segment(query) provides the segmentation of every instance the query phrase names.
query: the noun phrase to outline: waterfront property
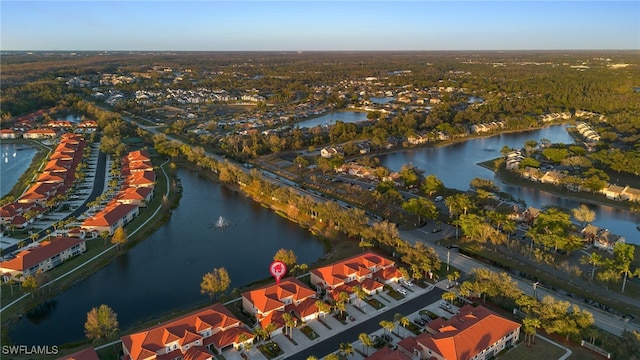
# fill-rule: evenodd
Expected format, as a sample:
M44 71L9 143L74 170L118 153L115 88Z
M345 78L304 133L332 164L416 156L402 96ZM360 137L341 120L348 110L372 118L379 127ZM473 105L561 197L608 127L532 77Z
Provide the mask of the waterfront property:
M612 233L607 229L602 229L589 223L586 227L580 231L587 244L592 245L594 248L603 250L613 254L613 249L616 243L625 243L625 238L621 236Z
M367 252L329 265L324 267L318 268L311 271L310 282L316 286L318 291L326 290L328 295L335 298L341 292L346 292L351 298L355 296L353 287L360 286L367 294L371 295L382 291L384 284L401 281L402 275L395 265L395 262L372 252Z
M244 325L240 320L236 319L224 305L218 303L136 333L121 337L124 355L121 359L128 360L179 359L209 359L213 358L212 352L221 352L231 348L237 349L246 344L253 343L254 335Z
M87 233L91 234L91 237L95 238L105 231L111 236L118 227L123 227L130 222L133 218L139 214L139 206L132 204L122 204L116 201L112 201L103 209L97 214L88 218L82 223L81 228Z
M398 349L413 358L418 357L422 359L452 360L465 359L481 360L493 358L496 354L517 342L520 332L520 324L501 317L480 306L466 305L459 310L458 314L447 320L440 318L434 320L426 326L426 332L414 337L408 337L398 343Z
M315 304L316 298L316 293L294 277L281 280L279 284L268 285L264 287L246 292L242 294L242 301L244 310L254 315L264 330L271 323L276 327L273 334L279 333L286 324L282 316L286 313L294 314L302 321L307 321L316 318L318 313L318 309Z
M54 130L50 129L35 129L27 131L23 134L23 138L28 139L37 139L54 138L58 135L57 134Z
M18 134L14 131L11 129L0 129L0 139L14 139L18 138Z
M4 281L8 281L11 278L22 281L27 275L34 275L38 270L47 271L60 264L71 257L76 256L86 251L86 244L84 239L60 237L47 241L42 241L36 246L18 253L14 258L0 263L0 272Z

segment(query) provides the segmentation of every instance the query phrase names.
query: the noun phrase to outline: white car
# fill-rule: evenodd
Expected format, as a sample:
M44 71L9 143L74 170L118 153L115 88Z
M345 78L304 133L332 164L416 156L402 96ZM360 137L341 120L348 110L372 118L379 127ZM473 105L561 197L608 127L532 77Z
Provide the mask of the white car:
M409 286L407 287L411 287L413 286L412 282L405 280L403 280L404 285Z
M396 290L398 291L398 292L403 295L407 295L407 291L401 288L400 288Z
M439 202L443 200L443 196L437 196L435 199L436 202Z

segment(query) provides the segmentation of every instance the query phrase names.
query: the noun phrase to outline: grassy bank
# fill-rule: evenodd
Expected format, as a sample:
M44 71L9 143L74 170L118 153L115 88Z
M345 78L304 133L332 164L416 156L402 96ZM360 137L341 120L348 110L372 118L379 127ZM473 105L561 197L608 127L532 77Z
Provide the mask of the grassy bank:
M21 175L19 179L13 187L2 199L9 197L13 199L16 199L22 195L32 183L40 173L40 170L47 160L49 156L51 149L36 141L23 139L9 139L7 140L2 140L3 143L8 143L25 144L36 149L37 151L32 160L31 163L25 172Z

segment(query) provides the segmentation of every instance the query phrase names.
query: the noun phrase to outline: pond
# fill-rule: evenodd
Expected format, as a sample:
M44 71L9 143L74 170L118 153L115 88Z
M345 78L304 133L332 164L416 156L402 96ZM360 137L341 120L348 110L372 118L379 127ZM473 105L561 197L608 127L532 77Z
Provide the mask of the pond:
M230 290L269 277L269 266L276 251L282 248L294 250L299 263L311 264L322 256L324 251L322 243L306 230L252 201L239 193L200 177L194 172L180 170L179 175L184 189L179 207L174 210L169 221L146 239L88 278L70 287L67 291L55 297L36 312L24 317L9 328L9 336L15 344L44 345L62 344L83 340L86 315L91 308L106 303L117 313L121 329L127 329L142 322L157 318L166 313L209 303L208 296L200 294L200 283L204 274L220 267L226 268L232 281ZM220 228L215 225L221 216L229 226Z

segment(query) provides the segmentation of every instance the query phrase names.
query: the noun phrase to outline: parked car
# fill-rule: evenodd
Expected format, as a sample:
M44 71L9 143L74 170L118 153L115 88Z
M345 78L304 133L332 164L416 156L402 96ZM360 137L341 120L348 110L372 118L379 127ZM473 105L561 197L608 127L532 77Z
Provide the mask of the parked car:
M451 309L451 305L445 301L443 300L441 301L440 302L440 307L446 309Z
M407 295L407 291L401 288L400 288L396 290L398 291L398 292L403 295Z
M438 202L442 201L443 200L443 196L436 196L435 201Z
M411 282L407 280L403 280L404 285L409 286L407 287L411 287L413 286L412 282Z
M387 334L383 334L381 337L387 342L392 342L392 340L393 340L391 336Z
M427 323L420 318L415 318L414 320L414 324L415 323L420 326L425 326L426 324Z
M420 315L420 319L426 323L428 323L432 320L429 316L423 315L421 317Z

